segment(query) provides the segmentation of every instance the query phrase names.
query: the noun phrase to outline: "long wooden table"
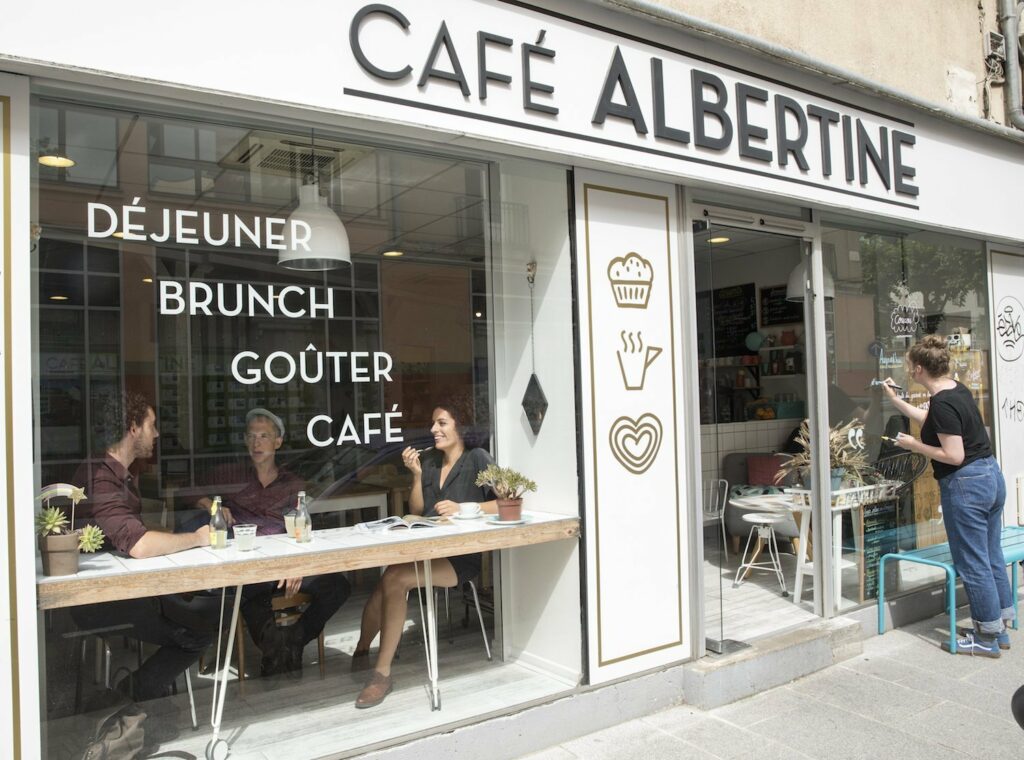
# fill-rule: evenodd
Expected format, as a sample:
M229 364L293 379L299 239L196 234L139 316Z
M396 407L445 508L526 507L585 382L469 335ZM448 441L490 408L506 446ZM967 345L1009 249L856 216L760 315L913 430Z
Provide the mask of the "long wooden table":
M451 520L431 528L401 530L384 533L363 533L352 527L314 531L312 543L300 544L283 534L257 537L253 551L238 551L233 540L222 551L203 547L151 559L129 559L109 553L82 554L79 572L74 576L46 577L37 567L37 605L41 610L217 588L237 587L228 633L225 663L230 663L243 584L412 562L423 564L424 586L432 586L431 559L504 549L578 538L580 529L579 518L540 512L527 512L522 525L495 525L486 517L475 520ZM441 707L438 680L434 594L424 594L428 616L424 629L432 709ZM219 688L214 693L213 735L207 749L207 757L226 758L229 748L219 735L228 670L225 664Z

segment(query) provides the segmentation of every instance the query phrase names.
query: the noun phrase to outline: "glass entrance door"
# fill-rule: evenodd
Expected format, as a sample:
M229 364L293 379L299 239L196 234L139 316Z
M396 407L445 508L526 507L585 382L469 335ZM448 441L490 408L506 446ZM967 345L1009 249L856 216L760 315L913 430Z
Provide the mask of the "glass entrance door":
M800 238L700 221L693 228L695 266L701 458L706 642L709 651L725 652L761 636L815 618L809 574L800 585L801 599L796 598L802 514L784 505L785 472L779 474L808 410L804 310L802 301L786 299L789 274L803 263L803 242ZM803 277L796 277L803 297Z

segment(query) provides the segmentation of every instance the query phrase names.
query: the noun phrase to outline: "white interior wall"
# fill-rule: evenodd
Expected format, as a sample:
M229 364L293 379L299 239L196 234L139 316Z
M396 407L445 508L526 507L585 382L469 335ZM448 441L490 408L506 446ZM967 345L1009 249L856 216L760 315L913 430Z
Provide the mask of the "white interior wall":
M783 446L790 431L799 423L796 419L765 420L701 426L701 467L703 479L719 477L721 461L727 454L741 452L776 452ZM791 244L761 253L725 258L709 267L706 258L702 262L699 257L696 267L697 290L747 284L753 282L760 298L760 288L785 284L791 270L799 261L799 241L793 239ZM805 389L800 387L799 378L774 380L771 388L761 391L770 395L776 392L795 392L805 394ZM761 332L778 334L784 329L796 329L800 333L804 332L802 325L778 325L765 328L760 323L760 301L758 301L759 328ZM730 371L727 366L719 371Z
M496 453L500 464L521 470L538 484L538 492L526 496L523 508L577 516L579 511L575 391L575 374L573 369L572 296L567 173L564 167L521 161L503 161L500 166L501 238L500 254L495 260L495 313ZM579 546L576 541L563 541L506 552L502 560L502 616L504 623L506 653L575 684L579 680L581 669ZM538 262L534 293L536 371L549 405L542 428L536 437L530 428L521 404L531 373L530 321L530 293L526 277L527 262Z

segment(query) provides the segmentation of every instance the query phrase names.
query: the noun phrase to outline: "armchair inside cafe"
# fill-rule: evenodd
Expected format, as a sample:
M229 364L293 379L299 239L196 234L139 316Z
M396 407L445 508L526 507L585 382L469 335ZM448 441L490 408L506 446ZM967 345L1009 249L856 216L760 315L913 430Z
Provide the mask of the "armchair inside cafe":
M451 517L451 503L493 505L494 493L473 481L496 447L495 405L509 391L496 376L489 269L488 164L348 143L329 135L263 130L40 100L32 112L34 131L78 156L72 168L34 167L40 229L32 254L37 316L38 481L47 506L59 508L74 528L96 523L106 534L98 551L79 554L79 576L128 563L141 570L173 567L199 547L237 551L246 540L291 554L310 525L314 536L346 535L369 523L418 512ZM205 756L213 720L233 757L316 757L356 751L566 691L577 683L575 672L554 674L516 661L502 625L501 561L496 551L441 559L434 590L408 590L403 617L390 584L380 597L390 564L244 585L238 601L233 587L77 604L43 610L39 630L44 753L48 758L79 758L111 714L124 719L126 702L144 713L145 748ZM124 194L144 197L151 206L145 224L160 225L160 206L208 209L205 219L236 218L248 232L208 229L202 241L132 242L123 235L87 235L83 189L91 200L120 209ZM307 203L327 207L348 243L344 262L295 262L251 239L262 215L296 220ZM425 602L431 594L436 611L436 661L444 700L428 700ZM256 145L275 147L283 159L256 174L237 159ZM564 199L564 171L528 175L535 197L543 181ZM426 494L448 451L464 452L433 495ZM567 208L550 204L533 219L567 218ZM227 641L234 603L241 608L235 640ZM519 234L534 234L525 215ZM226 688L213 688L226 671Z
M806 425L809 414L808 314L804 310L802 241L781 235L703 224L693 229L698 293L698 336L704 543L705 626L709 650L716 651L810 621L815 613L814 560L822 551L812 543L810 469L816 447ZM928 332L951 336L954 375L973 392L984 419L991 420L989 344L984 253L977 242L897 229L884 231L860 229L854 220L836 218L824 224L824 303L830 471L829 508L834 545L824 549L832 556L834 596L838 611L871 604L878 595L878 559L886 553L908 551L946 541L937 484L924 457L896 447L891 441L900 431L917 436L919 431L887 402L878 384L890 377L912 404L926 402L926 389L911 382L903 358L912 342ZM884 583L890 595L942 581L941 571L910 563L889 563Z

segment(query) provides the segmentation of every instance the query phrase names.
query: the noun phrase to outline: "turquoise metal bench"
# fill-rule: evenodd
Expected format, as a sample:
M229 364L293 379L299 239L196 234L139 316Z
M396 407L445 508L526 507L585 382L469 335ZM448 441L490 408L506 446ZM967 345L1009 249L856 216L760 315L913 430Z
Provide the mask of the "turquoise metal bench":
M947 597L950 631L950 652L956 653L955 583L958 575L953 563L948 542L908 552L884 554L879 561L878 603L878 631L880 635L885 633L884 607L885 603L885 564L889 561L913 562L941 568L946 572L947 584ZM1024 527L1014 526L1003 527L1001 538L1001 544L1007 565L1013 565L1017 562L1024 561ZM1018 573L1015 566L1012 573L1012 598L1014 610L1018 611ZM1017 629L1018 623L1015 618L1013 628Z

